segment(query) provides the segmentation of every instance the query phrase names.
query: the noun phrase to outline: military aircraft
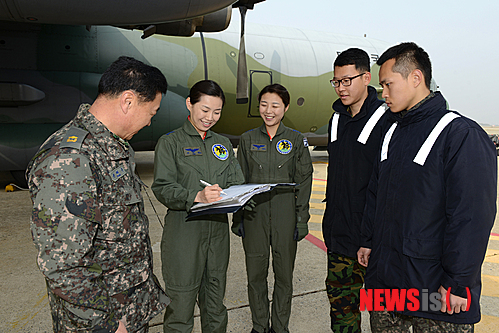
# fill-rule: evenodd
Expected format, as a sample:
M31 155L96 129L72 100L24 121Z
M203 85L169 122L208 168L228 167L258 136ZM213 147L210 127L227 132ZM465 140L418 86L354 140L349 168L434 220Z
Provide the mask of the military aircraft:
M244 12L242 16L242 28L238 27L238 22L229 25L232 10L226 8L205 16L201 21L195 19L163 24L148 24L163 21L159 18L149 21L114 21L103 25L111 9L99 20L90 21L70 12L62 15L62 9L48 18L29 12L30 17L38 19L34 22L8 19L1 10L12 1L0 0L0 170L12 172L18 182L24 178L24 170L37 149L50 134L72 119L81 103L91 103L97 95L97 85L103 71L121 55L131 56L159 68L166 76L169 86L159 112L152 120L151 126L144 128L130 142L136 150L153 150L156 142L161 135L181 126L188 113L184 102L190 87L199 80L212 79L220 84L226 95L226 102L221 119L212 130L230 137L235 142L242 133L261 124L258 110L257 95L264 86L271 83L280 83L287 87L291 95L290 107L284 119L284 124L302 132L307 136L311 145L325 144L327 140L327 124L331 114L331 105L337 97L329 82L332 77L332 63L339 52L354 46L366 50L374 62L389 45L379 40L328 33L322 33L291 28L244 23ZM243 63L238 54L241 49L248 69L241 68ZM373 68L372 84L377 85L377 69ZM208 31L225 31L208 33L201 28L205 23ZM61 14L65 19L52 24ZM31 4L20 11L34 8ZM213 22L206 18L211 15Z

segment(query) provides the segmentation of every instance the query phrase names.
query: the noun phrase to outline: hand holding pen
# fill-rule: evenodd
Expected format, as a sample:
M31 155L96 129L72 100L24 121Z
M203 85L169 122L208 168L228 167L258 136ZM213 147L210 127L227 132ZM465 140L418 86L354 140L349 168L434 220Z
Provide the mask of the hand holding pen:
M205 185L206 186L214 186L212 185L207 182L203 180L200 180L201 184ZM220 194L227 195L222 189L220 193ZM216 184L217 186L219 185L217 184Z
M206 186L203 190L198 192L194 201L196 202L209 203L220 200L223 198L219 195L222 194L226 195L226 194L218 184L212 185L202 180L200 180L201 183Z

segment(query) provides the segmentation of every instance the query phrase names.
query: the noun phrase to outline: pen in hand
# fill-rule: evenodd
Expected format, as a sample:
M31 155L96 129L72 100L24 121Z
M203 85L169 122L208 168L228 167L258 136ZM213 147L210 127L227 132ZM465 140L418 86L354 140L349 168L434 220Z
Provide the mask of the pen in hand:
M203 180L200 180L201 183L206 186L213 186L207 182ZM222 190L220 193L224 195L228 195Z

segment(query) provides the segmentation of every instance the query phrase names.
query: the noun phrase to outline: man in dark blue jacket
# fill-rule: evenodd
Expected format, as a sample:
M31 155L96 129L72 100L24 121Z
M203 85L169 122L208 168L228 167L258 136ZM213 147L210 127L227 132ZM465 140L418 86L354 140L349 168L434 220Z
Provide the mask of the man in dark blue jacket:
M470 332L480 319L481 268L496 213L497 183L497 160L492 142L478 124L454 111L447 110L446 101L440 93L430 91L431 63L427 53L414 43L402 43L387 50L377 62L380 66L379 78L387 104L391 112L387 113L390 126L384 137L380 153L377 158L368 190L366 208L362 225L362 247L358 252L359 262L368 266L365 279L366 289L383 289L385 302L371 313L371 327L373 332L399 332L411 326L416 330L425 329L449 332ZM388 299L396 293L414 296L401 308L390 307Z
M326 281L327 292L331 306L331 327L334 332L360 332L359 292L364 282L365 268L358 263L356 255L360 245L360 227L365 204L366 191L382 135L381 125L386 106L378 99L376 90L369 85L371 79L369 55L364 51L354 47L341 53L334 62L334 76L331 82L339 98L333 105L334 113L330 121L328 147L329 159L326 198L326 209L323 221L323 233L328 252L328 275Z

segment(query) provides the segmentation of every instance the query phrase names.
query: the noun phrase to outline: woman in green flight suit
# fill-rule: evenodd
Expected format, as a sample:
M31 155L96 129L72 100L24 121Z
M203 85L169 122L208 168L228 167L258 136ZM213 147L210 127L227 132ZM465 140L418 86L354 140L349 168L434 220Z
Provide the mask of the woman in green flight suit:
M293 187L289 186L277 187L271 191L254 196L255 207L251 210L243 209L235 214L232 230L241 237L245 251L248 282L248 293L253 323L252 333L275 332L279 333L287 332L291 307L293 273L297 247L297 242L308 234L309 206L313 168L306 138L297 131L286 127L280 122L289 107L290 96L286 88L279 84L274 84L263 88L258 97L260 114L264 123L260 127L244 133L241 137L237 156L247 183L298 183ZM272 248L272 256L275 279L273 298L271 324L269 329L269 306L267 280L270 248Z
M152 189L157 199L167 207L161 245L162 270L167 292L172 302L166 309L164 321L164 332L192 332L193 326L194 306L198 297L203 332L226 332L227 320L227 310L223 304L229 255L229 238L227 214L205 215L187 219L190 208L197 202L207 203L219 200L222 188L243 183L244 179L230 142L227 138L209 130L219 120L225 99L223 92L217 83L209 80L197 82L192 88L186 102L190 115L182 127L160 137L155 150L154 179ZM203 180L214 185L205 187L199 180Z

